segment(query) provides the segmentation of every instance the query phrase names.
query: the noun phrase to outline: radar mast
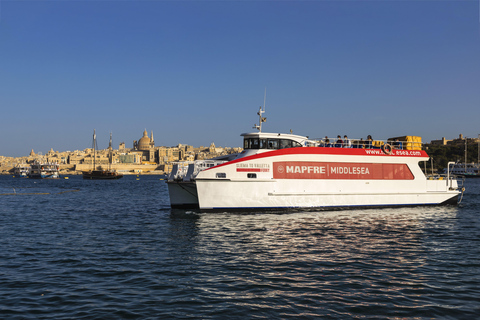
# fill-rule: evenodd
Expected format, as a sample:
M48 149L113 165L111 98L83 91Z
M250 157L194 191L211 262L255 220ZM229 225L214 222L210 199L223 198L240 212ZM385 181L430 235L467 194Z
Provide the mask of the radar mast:
M262 111L262 106L259 107L259 112L258 110L257 115L259 115L259 125L256 124L255 123L253 128L259 130L259 132L261 132L262 124L264 121L265 123L267 118L262 116L265 111L266 93L266 89L265 87L264 102L263 109Z

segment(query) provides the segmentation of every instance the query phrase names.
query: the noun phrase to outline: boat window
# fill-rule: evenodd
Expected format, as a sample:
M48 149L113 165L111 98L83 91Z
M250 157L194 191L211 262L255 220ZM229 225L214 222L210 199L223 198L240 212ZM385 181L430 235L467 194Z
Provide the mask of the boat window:
M278 140L276 139L268 139L268 149L278 149Z
M226 178L226 173L216 173L216 178Z
M257 177L256 173L247 173L247 178L257 178Z
M267 139L260 139L260 149L267 149L268 147L267 143Z
M292 146L292 142L291 140L281 139L280 142L280 149L287 148L293 147Z
M297 147L303 147L300 143L292 140L286 139L269 139L261 138L263 139L255 138L244 138L244 149L279 149Z
M257 138L245 138L244 141L244 149L259 149L259 139Z

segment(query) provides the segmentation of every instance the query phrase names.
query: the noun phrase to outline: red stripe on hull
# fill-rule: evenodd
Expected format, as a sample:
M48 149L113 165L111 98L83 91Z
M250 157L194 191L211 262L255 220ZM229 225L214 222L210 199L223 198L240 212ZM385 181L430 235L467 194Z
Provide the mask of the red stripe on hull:
M424 157L429 157L427 153L423 150L393 150L390 155L385 154L381 149L368 149L346 148L315 147L314 147L301 147L297 148L290 148L275 150L241 158L230 161L205 170L209 170L213 168L218 168L223 166L246 161L271 157L286 155L335 155L368 156L376 157L377 156L400 157L413 157L417 158Z
M266 169L262 168L236 168L236 171L239 172L269 172L269 170L267 167Z
M278 179L356 179L387 180L413 180L414 176L406 164L363 163L346 163L324 162L310 162L289 161L285 162L273 162L273 178Z

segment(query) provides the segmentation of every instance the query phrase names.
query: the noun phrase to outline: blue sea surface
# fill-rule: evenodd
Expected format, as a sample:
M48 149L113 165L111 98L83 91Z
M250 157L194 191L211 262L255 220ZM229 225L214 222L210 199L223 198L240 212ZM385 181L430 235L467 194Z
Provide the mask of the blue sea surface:
M480 317L480 179L467 180L464 198L461 205L339 211L297 212L278 214L257 212L243 213L205 213L170 209L166 183L157 176L129 176L113 181L83 180L81 176L71 176L67 179L49 180L23 179L0 175L0 319L333 319L472 319Z

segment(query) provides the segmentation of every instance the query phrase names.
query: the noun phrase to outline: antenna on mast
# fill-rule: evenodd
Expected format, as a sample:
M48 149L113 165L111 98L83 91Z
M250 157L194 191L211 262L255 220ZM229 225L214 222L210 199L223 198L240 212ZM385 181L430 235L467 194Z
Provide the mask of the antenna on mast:
M265 112L266 97L266 88L265 86L264 99L263 112Z
M259 111L257 113L259 116L259 125L254 124L254 129L258 129L260 133L261 131L262 124L264 121L265 123L267 118L266 117L262 117L263 113L265 113L265 109L266 95L266 89L265 87L264 102L263 109L262 111L262 106L259 107Z

